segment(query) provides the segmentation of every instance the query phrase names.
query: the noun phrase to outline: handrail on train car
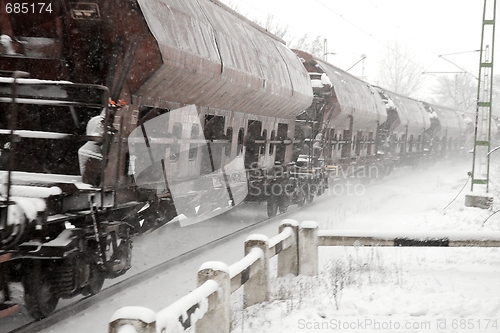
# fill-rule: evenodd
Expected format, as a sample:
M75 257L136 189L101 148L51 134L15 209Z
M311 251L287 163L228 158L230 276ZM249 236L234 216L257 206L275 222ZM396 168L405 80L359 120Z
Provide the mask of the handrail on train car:
M5 230L7 226L8 220L8 214L9 208L12 177L12 171L14 167L15 142L14 137L15 124L17 120L18 109L16 101L17 95L17 81L19 78L26 77L29 75L28 73L19 71L15 71L13 74L12 86L11 90L12 102L12 112L11 117L9 123L9 139L11 147L12 154L9 154L8 163L8 174L7 178L6 199L6 203L5 208L2 212L3 216L1 216L0 221L0 230Z
M12 107L8 131L0 131L0 135L9 135L10 149L8 160L7 197L5 214L7 213L10 199L11 173L15 166L15 143L21 138L68 139L87 141L101 141L104 148L101 169L101 210L104 204L105 164L108 157L108 147L110 142L109 131L105 130L101 139L91 135L80 135L34 131L20 131L16 129L17 116L19 104L26 104L50 106L83 106L103 109L105 116L104 123L108 125L110 116L108 107L109 91L107 87L101 85L73 83L69 81L56 81L33 79L27 79L30 73L15 71L12 77L0 77L0 103L11 103ZM7 216L2 216L1 228L6 228Z

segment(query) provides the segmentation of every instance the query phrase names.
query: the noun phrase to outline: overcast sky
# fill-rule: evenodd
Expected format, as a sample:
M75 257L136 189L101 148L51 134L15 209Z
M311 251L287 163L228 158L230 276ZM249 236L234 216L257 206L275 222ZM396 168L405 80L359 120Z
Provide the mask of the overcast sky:
M415 56L415 60L422 64L423 71L432 72L440 72L461 71L461 69L442 59L441 55L476 76L478 75L479 52L473 52L455 55L446 55L451 53L466 52L480 49L481 39L481 24L484 2L480 0L300 0L222 0L226 3L231 2L239 6L239 11L251 19L255 18L264 20L268 13L273 13L279 23L289 26L289 30L292 35L302 36L306 33L312 37L320 36L328 40L328 51L337 54L328 56L328 61L344 69L351 67L364 53L367 57L364 65L367 81L377 84L378 61L385 53L390 42L397 39L409 44ZM361 76L361 62L348 72ZM433 74L424 74L432 80Z

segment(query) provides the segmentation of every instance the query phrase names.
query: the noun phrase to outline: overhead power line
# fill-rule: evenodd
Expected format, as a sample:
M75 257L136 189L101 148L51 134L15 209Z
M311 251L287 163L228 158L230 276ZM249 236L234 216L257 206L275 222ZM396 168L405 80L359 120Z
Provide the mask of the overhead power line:
M342 19L357 29L377 42L386 48L394 52L399 56L414 64L423 70L425 69L422 65L415 62L411 59L402 54L397 50L391 47L384 42L379 39L369 32L357 25L355 23L348 19L342 14L337 12L319 0L315 0L315 1L329 11L340 17Z

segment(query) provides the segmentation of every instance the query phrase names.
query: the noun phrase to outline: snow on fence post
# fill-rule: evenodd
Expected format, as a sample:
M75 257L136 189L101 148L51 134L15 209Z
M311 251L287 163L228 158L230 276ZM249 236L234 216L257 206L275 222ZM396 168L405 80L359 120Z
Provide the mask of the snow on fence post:
M278 253L277 266L277 276L280 277L286 276L288 274L298 275L298 229L299 223L295 220L289 219L285 219L280 223L279 228L279 233L283 232L286 228L291 228L293 231L292 237L292 241L291 245L287 248Z
M108 327L108 333L156 333L156 314L154 311L144 307L132 306L123 307L114 312Z
M231 284L229 274L229 268L225 263L213 261L204 263L200 268L198 272L198 286L202 285L209 280L213 280L217 282L219 286L218 291L214 296L210 298L209 303L215 302L215 304L210 306L210 310L205 313L203 317L196 322L196 332L204 333L206 332L229 333L231 322L230 318L231 312Z
M304 275L312 276L318 274L318 226L317 222L313 221L304 221L300 224L299 231L298 243L299 251L299 256L298 260L299 268L299 274Z
M262 264L260 270L254 274L247 270L246 273L249 278L244 284L244 298L243 303L245 308L258 303L266 301L269 299L270 290L269 271L269 240L267 236L254 234L247 237L244 247L244 253L246 257L254 247L261 249L263 253Z

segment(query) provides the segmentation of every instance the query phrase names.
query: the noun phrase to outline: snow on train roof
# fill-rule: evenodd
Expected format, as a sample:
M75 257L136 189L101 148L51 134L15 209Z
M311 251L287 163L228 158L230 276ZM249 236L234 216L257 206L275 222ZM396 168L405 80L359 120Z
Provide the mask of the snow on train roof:
M318 58L314 58L318 65L327 75L333 85L341 110L341 113L338 118L346 118L352 115L355 116L354 127L358 129L368 129L373 127L376 122L382 123L386 121L387 115L383 101L371 85L344 71Z
M431 123L430 118L432 117L425 109L419 101L409 97L405 96L380 88L392 101L396 107L396 111L401 122L401 124L393 130L397 132L406 131L406 126L408 126L408 135L414 134L415 135L423 134L423 131L431 127Z
M234 111L292 119L312 103L312 87L307 73L297 56L278 39L260 29L216 2L205 0L138 0L139 4L151 33L157 41L163 64L136 93L139 96Z
M465 119L461 117L457 110L452 108L441 106L433 105L429 104L437 114L441 127L439 134L443 136L446 135L449 137L457 137L461 135L465 131L466 127Z

